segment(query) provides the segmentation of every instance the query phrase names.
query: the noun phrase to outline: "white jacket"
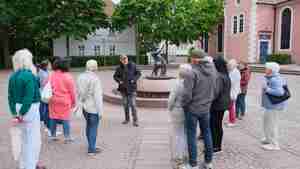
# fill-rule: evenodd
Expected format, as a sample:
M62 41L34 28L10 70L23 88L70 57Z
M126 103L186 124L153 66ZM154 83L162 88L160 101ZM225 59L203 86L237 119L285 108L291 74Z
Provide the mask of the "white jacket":
M183 123L185 118L184 117L184 113L181 103L182 105L182 98L184 87L183 80L177 80L175 85L171 91L170 96L169 94L168 106L168 110L170 114L172 122L173 123Z
M230 72L229 71L229 75L231 82L231 90L230 97L231 95L231 100L236 100L239 93L240 95L241 91L240 84L241 79L241 75L239 70L236 68L234 69Z
M101 116L103 111L103 95L101 82L96 73L90 71L86 71L79 76L77 81L78 97L78 102L82 105L84 110L89 113L98 114Z

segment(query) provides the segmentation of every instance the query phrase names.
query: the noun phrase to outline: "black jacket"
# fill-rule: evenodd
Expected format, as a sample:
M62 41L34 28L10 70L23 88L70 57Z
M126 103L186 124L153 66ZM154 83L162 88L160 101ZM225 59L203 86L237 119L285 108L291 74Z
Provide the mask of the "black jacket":
M218 75L216 87L217 89L215 94L215 98L211 106L211 112L222 111L228 110L230 102L230 96L231 82L229 77L230 76L222 73L218 73Z
M119 85L118 89L121 93L126 94L131 94L135 92L136 92L137 86L137 81L141 76L141 71L137 68L135 64L131 62L130 62L126 65L120 64L120 66L118 66L113 76L114 79Z

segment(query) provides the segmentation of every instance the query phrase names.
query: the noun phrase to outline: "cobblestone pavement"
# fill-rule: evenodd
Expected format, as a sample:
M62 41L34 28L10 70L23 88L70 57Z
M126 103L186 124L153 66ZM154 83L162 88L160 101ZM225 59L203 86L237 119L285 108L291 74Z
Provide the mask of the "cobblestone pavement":
M104 115L99 131L98 144L104 151L98 156L91 158L86 155L86 141L84 135L84 129L85 123L82 118L73 118L71 123L72 127L72 132L75 142L67 145L63 144L62 141L55 143L48 143L46 133L43 131L43 143L41 157L41 161L50 169L171 169L170 160L169 132L168 113L163 109L147 109L139 108L140 128L135 128L130 124L125 126L120 124L123 119L123 114L122 110L119 106L106 103ZM262 135L261 129L262 124L261 119L263 114L260 106L260 88L263 78L262 74L254 74L252 78L248 95L248 109L246 118L242 121L239 121L237 126L233 128L225 128L224 143L224 151L215 155L214 165L216 169L300 169L300 115L297 111L300 107L297 101L300 97L300 89L298 85L300 82L300 77L294 76L285 76L292 92L292 99L290 100L288 110L280 115L280 127L281 137L280 141L282 150L275 152L267 152L261 149L259 141ZM0 72L0 89L3 93L0 97L0 160L0 169L15 169L16 165L12 158L10 147L10 138L8 132L10 125L7 103L7 91L8 72ZM112 81L110 71L100 72L99 76L102 80L105 92L116 86ZM199 162L203 161L203 155L200 153ZM199 153L203 149L201 143L199 145Z

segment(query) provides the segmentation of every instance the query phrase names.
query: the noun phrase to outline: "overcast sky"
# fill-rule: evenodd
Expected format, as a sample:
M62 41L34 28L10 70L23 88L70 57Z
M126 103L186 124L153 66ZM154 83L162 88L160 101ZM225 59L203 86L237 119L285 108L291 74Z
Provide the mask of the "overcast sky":
M119 3L121 1L119 0L111 0L115 3Z

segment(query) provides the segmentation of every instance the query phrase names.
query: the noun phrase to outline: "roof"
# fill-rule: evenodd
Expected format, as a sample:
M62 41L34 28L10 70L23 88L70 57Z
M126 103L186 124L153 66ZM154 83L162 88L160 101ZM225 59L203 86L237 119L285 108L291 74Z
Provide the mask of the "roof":
M275 5L281 3L286 2L291 0L257 0L257 3L262 3Z

